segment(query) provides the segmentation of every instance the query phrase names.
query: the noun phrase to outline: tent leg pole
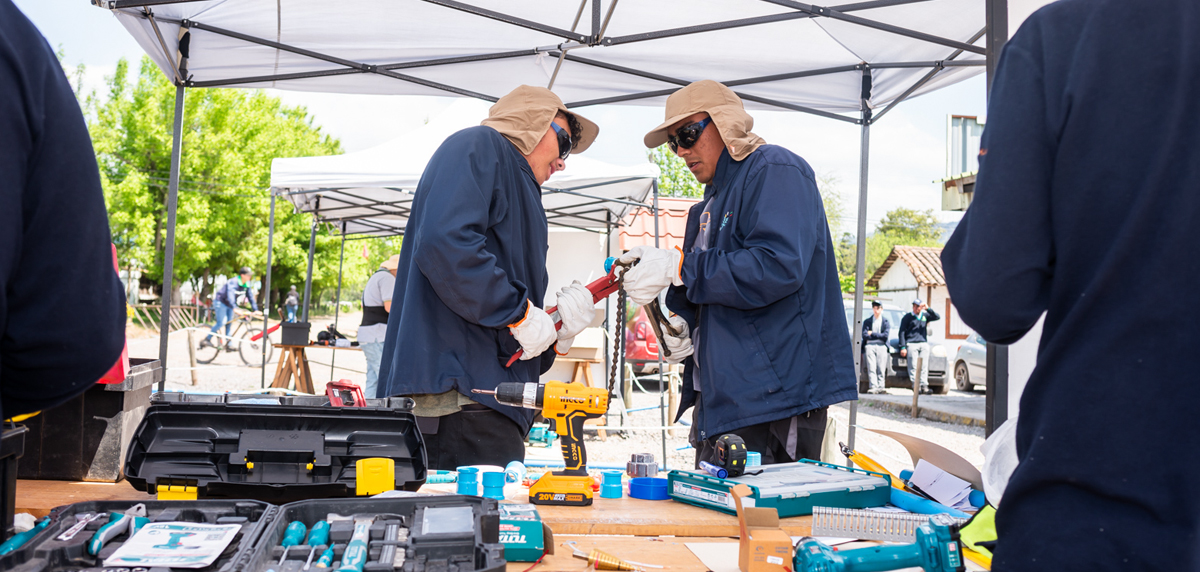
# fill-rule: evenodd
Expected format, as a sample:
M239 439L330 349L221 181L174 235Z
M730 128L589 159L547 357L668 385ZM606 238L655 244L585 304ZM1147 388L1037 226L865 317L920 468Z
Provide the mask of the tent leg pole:
M990 436L1008 417L1009 377L1008 373L1009 349L1007 345L986 343L985 435ZM986 37L987 55L987 90L989 97L1001 49L1009 37L1007 6L1009 0L986 0L985 5L987 32Z
M660 410L661 426L664 427L661 433L661 440L663 455L663 470L669 470L667 447L667 431L665 428L668 424L667 417L667 410L665 399L662 356L660 351L657 357L658 361L658 376L660 395L660 402L659 406ZM655 247L660 248L659 229L659 211L658 200L659 196L658 189L657 180L652 181L653 205L655 240ZM659 300L655 300L654 304L659 304ZM664 342L660 339L660 344Z
M317 227L317 222L314 220L311 228L307 262L307 268L303 304L302 322L309 323L309 311L312 285L313 265Z
M854 344L853 350L856 384L855 391L858 391L862 374L862 318L864 291L866 252L866 238L870 125L871 113L869 109L864 109L862 113L860 160L860 173L857 221L855 286L853 320L854 329L852 337ZM850 401L847 443L850 448L854 450L857 421L857 400Z
M166 240L163 271L160 324L159 359L162 372L162 378L158 385L158 392L164 391L167 371L168 348L170 328L170 314L173 284L176 216L177 212L182 140L182 124L184 112L185 88L180 84L176 89L172 142L172 147L167 204Z
M340 312L340 295L342 287L345 239L345 223L343 223L342 236L340 251L339 266L338 283L335 298L335 315L334 328L337 329ZM334 368L336 361L336 346L331 353L330 374L330 381L334 381Z
M611 212L606 211L606 235L605 252L606 260L612 256L612 246L611 242L613 229ZM603 324L604 330L606 334L613 331L612 312L611 297L605 297L604 303L605 307L605 316ZM610 371L612 347L606 345L606 351L604 352L604 371L606 374ZM627 411L631 405L623 402L623 409ZM613 339L606 335L605 338L608 342L613 342ZM622 426L626 415L623 410L622 415Z
M271 343L268 332L268 328L271 306L271 279L273 244L273 236L275 225L275 217L276 195L272 190L270 200L268 248L264 282L264 301L263 306L264 314L262 347L263 355L260 384L260 388L266 388L265 381L267 366L267 351Z

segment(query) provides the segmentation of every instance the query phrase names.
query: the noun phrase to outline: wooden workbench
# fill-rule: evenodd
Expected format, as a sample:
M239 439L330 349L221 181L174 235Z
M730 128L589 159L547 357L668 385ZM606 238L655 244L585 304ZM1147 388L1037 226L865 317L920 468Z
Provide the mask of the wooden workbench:
M614 535L704 537L736 537L738 533L737 520L734 516L673 501L649 501L631 498L603 499L597 495L592 507L539 506L539 514L556 535ZM27 512L37 517L45 516L55 506L93 500L123 500L138 501L153 500L153 496L134 490L127 481L116 483L81 483L77 482L18 480L16 494L16 512ZM781 526L792 536L808 535L811 529L811 516L782 519ZM421 490L431 492L453 492L453 485L428 485ZM527 502L527 493L513 489L508 499L519 502Z

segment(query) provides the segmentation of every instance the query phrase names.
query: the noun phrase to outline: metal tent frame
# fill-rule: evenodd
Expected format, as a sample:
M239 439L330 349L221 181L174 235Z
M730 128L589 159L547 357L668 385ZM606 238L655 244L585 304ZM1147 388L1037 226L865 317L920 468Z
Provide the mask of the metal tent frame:
M953 50L945 58L929 61L903 62L871 62L745 78L716 78L734 89L799 78L843 74L860 74L862 88L859 113L853 117L737 90L743 100L764 106L806 113L861 126L861 142L856 276L854 353L856 376L861 374L861 321L865 258L867 182L871 126L902 101L910 97L945 70L970 66L986 66L990 82L1001 47L1007 38L1007 0L980 0L985 6L986 25L967 43L856 15L865 10L915 4L930 0L869 0L827 7L790 0L761 0L768 4L789 9L785 12L613 37L605 34L619 0L611 0L606 13L602 13L602 0L581 0L571 31L456 0L422 0L429 4L560 38L563 42L549 46L531 46L527 49L384 64L360 62L206 24L201 20L155 18L151 6L194 2L200 0L91 0L94 5L149 21L177 88L175 125L168 204L168 230L164 269L168 277L172 269L181 141L181 116L185 89L191 87L223 87L352 74L372 74L456 95L494 101L498 97L409 74L403 71L544 54L558 59L548 86L553 86L564 61L662 83L662 89L568 102L568 108L610 103L639 102L668 95L692 81L569 54L577 48L601 48L800 19L836 21ZM198 30L313 59L314 63L339 66L305 72L195 80L186 71L191 30ZM902 68L929 70L876 114L871 101L875 71ZM989 361L997 364L988 369L989 430L1004 420L1006 376L1000 374L1003 347L989 347ZM160 21L180 26L177 52L169 50L158 25ZM849 445L853 448L857 401L851 401ZM590 7L590 34L574 31ZM162 331L166 332L170 292L164 288ZM161 335L160 360L166 368L166 335ZM957 60L964 53L983 55L985 59ZM984 47L974 44L986 36Z

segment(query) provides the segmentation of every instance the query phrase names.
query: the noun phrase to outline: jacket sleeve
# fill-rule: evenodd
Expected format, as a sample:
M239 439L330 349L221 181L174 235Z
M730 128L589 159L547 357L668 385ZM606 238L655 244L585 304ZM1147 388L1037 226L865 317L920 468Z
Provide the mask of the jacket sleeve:
M911 321L910 314L906 314L901 321L899 327L898 339L899 341L898 345L900 349L905 349L907 345L906 324Z
M1047 119L1044 85L1040 62L1025 50L1018 36L1004 48L990 98L988 121L981 143L980 162L973 202L941 254L949 291L963 321L987 340L1002 344L1013 343L1025 334L1047 308L1054 264L1050 209L1050 192L1056 146L1056 129Z
M767 164L749 178L738 206L738 230L744 237L743 248L729 251L714 249L686 254L683 259L681 277L687 288L687 297L694 304L716 304L744 310L765 307L799 290L816 249L822 242L822 233L827 233L823 205L813 179L794 165Z
M501 218L507 206L504 186L518 184L518 181L506 181L497 169L502 159L494 150L458 141L458 148L441 148L422 176L435 179L426 187L431 194L423 203L419 236L406 238L415 241L414 260L441 300L453 311L468 322L491 328L503 328L521 318L526 308L527 286L510 278L497 264L496 256L485 249L485 234L494 217ZM452 165L445 164L449 156L459 163ZM533 300L540 308L542 300Z
M940 320L941 316L931 308L926 307L925 311L926 317L927 322L931 322Z
M862 322L862 338L864 342L870 340L874 339L874 334L870 330L870 324L867 322L873 318L868 318Z
M886 317L882 318L883 323L882 327L879 332L880 338L878 338L882 340L886 343L890 336L890 331L891 325L889 320Z

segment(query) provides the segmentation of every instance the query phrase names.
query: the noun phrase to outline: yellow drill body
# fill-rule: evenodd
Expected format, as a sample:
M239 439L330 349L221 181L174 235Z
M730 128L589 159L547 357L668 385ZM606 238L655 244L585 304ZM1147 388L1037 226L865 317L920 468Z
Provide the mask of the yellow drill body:
M509 405L543 410L541 415L552 422L554 431L559 434L565 467L563 471L547 473L530 487L530 502L534 504L548 504L582 506L591 505L593 500L592 479L586 471L586 451L583 444L583 428L585 420L603 417L608 409L609 392L604 388L596 388L577 383L551 381L544 384L530 383L501 383L494 394L498 402ZM480 393L493 393L475 390Z

